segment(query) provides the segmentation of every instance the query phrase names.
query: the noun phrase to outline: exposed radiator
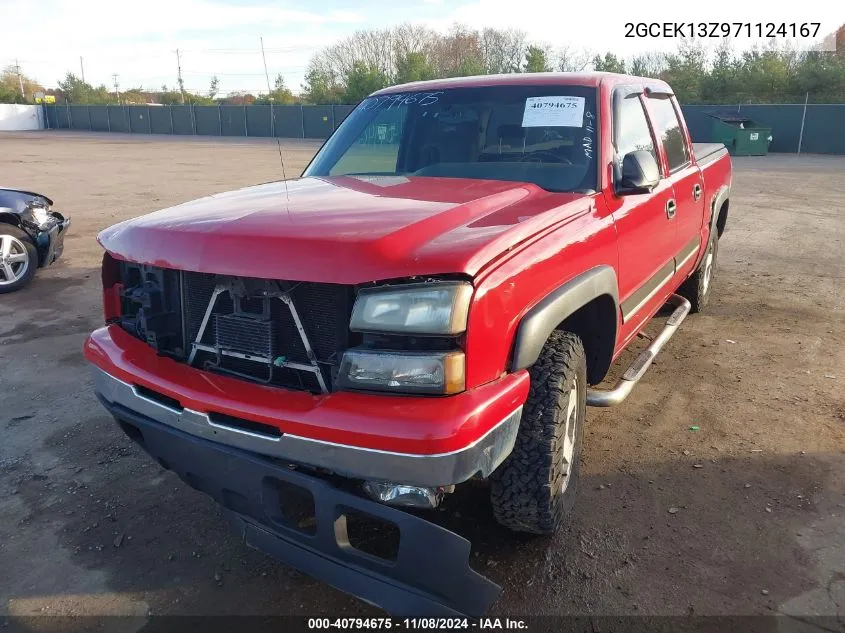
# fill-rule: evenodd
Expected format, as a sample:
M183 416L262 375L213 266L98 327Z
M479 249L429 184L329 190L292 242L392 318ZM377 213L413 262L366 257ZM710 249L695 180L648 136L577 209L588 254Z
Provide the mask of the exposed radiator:
M215 345L222 349L234 351L266 360L269 364L275 359L274 352L276 348L273 324L269 318L257 318L233 314L215 314Z
M148 279L157 276L168 281L166 308L172 316L160 323L167 323L167 331L144 332L139 328L137 315L139 302L136 295L149 291L144 285L125 289L123 325L132 334L146 341L158 341L156 348L159 352L202 369L230 374L248 380L318 393L331 390L343 351L349 347L349 320L353 298L353 288L344 285L239 278L184 271L173 271L125 263L123 279Z

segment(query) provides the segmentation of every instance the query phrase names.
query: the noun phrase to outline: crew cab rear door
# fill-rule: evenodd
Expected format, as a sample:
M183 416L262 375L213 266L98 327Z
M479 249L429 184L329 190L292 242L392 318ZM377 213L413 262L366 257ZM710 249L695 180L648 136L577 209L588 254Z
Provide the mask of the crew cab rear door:
M668 213L673 216L676 229L673 252L676 260L676 271L679 276L687 276L694 266L701 246L704 202L702 173L694 161L685 125L675 98L670 94L648 91L645 96L648 113L658 142L662 172L667 183L672 187L673 195Z

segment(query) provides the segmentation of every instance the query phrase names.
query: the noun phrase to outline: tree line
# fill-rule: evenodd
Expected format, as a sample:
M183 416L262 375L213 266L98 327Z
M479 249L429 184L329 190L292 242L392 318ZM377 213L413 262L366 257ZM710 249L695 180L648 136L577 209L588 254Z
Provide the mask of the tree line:
M776 43L736 53L727 39L713 51L706 49L700 40L681 40L673 53L646 53L624 59L611 52L596 54L566 46L558 47L532 42L520 30L472 29L458 24L445 35L423 26L404 25L394 28L360 31L318 52L309 62L302 95L309 103L355 103L373 91L390 85L420 80L482 74L526 72L597 70L663 79L671 85L682 103L775 103L793 100L809 93L815 102L845 102L845 24L835 34L836 52L800 51Z
M586 52L554 51L548 46L528 41L525 33L515 29L472 29L463 25L454 25L448 33L442 34L424 26L405 24L396 27L376 30L361 30L318 52L309 62L303 87L303 98L312 103L356 103L375 90L391 85L429 79L487 74L588 69L591 57Z
M793 102L809 93L812 102L845 102L845 24L834 34L837 52L801 51L774 44L736 53L726 39L714 50L705 49L700 40L682 40L673 53L645 53L625 59L611 52L599 54L566 46L558 47L530 41L524 32L516 29L473 28L457 24L444 34L422 25L405 24L390 28L361 30L317 52L308 63L301 93L295 95L278 74L269 93L238 92L219 96L217 77L212 77L208 91L202 94L188 93L179 81L175 87L162 86L157 90L138 88L112 92L104 85L95 87L69 72L54 90L45 90L30 78L20 76L12 66L0 73L0 102L30 102L38 90L54 95L57 103L94 104L143 103L212 105L293 104L355 104L375 90L411 81L485 74L557 71L608 71L662 79L671 85L682 103L772 103Z
M122 90L111 90L104 85L94 86L73 73L67 73L64 79L58 81L56 89L46 89L35 80L25 75L19 76L15 68L11 66L0 72L0 103L33 103L38 92L55 97L55 102L63 104L101 105L142 104L150 103L166 105L214 105L293 104L300 101L285 84L284 78L280 74L275 78L273 90L266 94L235 93L222 97L218 93L219 80L216 76L212 77L208 91L204 94L188 92L177 82L176 87L161 86L158 91L139 87ZM24 89L21 94L21 84Z
M843 41L837 52L803 51L773 46L748 50L736 54L726 42L710 54L698 42L682 41L676 52L668 54L646 54L623 60L610 53L594 57L593 69L662 79L671 85L682 104L784 103L803 101L806 96L815 103L845 103L845 27L839 31Z

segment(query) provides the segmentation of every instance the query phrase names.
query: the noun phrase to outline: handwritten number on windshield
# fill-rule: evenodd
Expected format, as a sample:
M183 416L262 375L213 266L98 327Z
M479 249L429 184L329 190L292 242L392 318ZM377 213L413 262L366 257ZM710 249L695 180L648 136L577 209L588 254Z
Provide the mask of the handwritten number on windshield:
M379 109L389 110L394 107L407 106L414 104L421 107L433 105L439 101L439 96L443 91L438 92L404 93L368 98L359 105L359 110L364 112Z
M596 129L594 124L595 120L594 116L590 111L586 111L584 115L586 121L585 130L588 134L582 138L582 144L585 156L588 160L592 158L593 152L593 137L595 134Z

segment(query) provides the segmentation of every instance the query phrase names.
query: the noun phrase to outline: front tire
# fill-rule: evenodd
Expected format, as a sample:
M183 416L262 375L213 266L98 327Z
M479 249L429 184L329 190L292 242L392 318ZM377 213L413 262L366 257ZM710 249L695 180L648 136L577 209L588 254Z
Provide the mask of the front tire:
M37 250L29 237L25 232L10 224L0 223L0 294L12 292L21 289L31 281L35 275L38 264L38 257Z
M717 267L718 237L715 233L710 236L705 254L698 268L681 286L678 291L679 294L690 301L692 314L700 312L707 306L711 293L713 280Z
M580 337L568 332L555 331L551 334L537 361L529 370L531 384L513 451L491 476L491 501L495 518L502 525L512 530L537 534L550 534L557 531L574 504L578 485L583 428L586 415L586 357Z

